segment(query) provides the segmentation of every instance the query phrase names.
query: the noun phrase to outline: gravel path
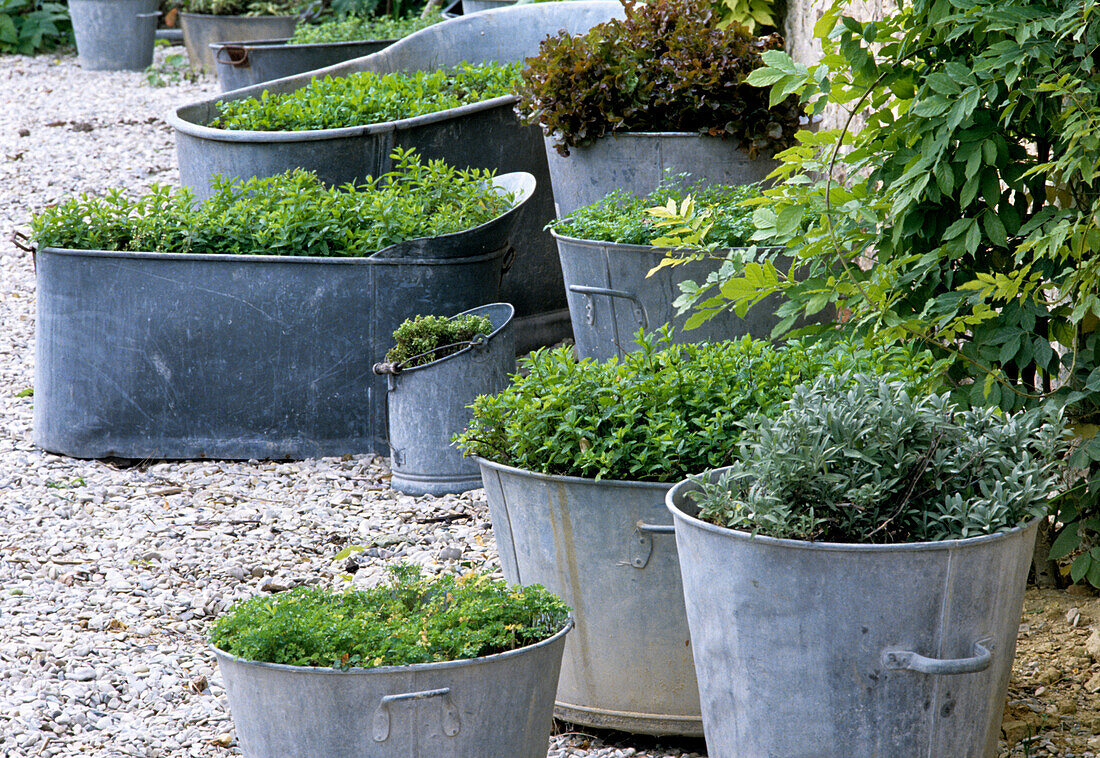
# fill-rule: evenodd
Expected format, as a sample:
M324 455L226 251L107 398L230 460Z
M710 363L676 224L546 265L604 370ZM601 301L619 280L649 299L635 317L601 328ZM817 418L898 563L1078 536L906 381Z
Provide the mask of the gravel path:
M69 459L45 453L30 444L33 371L33 260L6 241L11 230L25 227L31 212L71 195L116 186L138 191L153 182L178 183L172 134L162 118L171 106L217 91L212 80L153 88L137 73L85 72L72 56L0 57L0 296L0 540L0 757L40 756L225 756L239 753L216 665L203 644L208 623L234 600L303 583L336 586L376 581L388 561L411 561L436 571L482 566L499 569L483 493L415 499L390 491L385 460L370 455L296 462L149 462L134 466ZM551 756L695 756L702 743L660 744L651 740L568 733L553 738ZM344 545L369 546L357 559L333 561Z

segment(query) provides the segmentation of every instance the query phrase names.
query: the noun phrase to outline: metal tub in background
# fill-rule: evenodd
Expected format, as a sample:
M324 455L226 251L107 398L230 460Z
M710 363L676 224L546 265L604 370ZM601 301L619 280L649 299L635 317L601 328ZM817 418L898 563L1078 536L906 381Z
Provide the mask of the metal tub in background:
M401 243L362 258L142 253L44 249L37 250L36 372L33 441L42 448L73 457L289 459L371 452L386 454L386 382L370 370L402 321L416 314L447 315L497 300L508 237L535 183L528 174L497 176L497 184L520 194L516 208L485 224L459 233Z
M69 0L68 4L80 65L87 70L120 70L141 71L151 64L158 16L158 0Z
M553 240L543 227L555 216L541 132L537 126L522 125L512 110L517 98L506 96L414 118L371 125L297 132L228 131L205 126L217 118L219 101L257 97L265 91L284 93L306 86L313 78L346 76L359 71L409 72L450 67L462 62L517 61L534 54L542 38L563 29L578 33L610 18L623 16L623 6L613 0L582 0L517 6L444 21L417 32L372 55L319 70L236 91L178 108L167 117L175 131L182 184L190 185L201 198L209 195L211 177L216 174L235 177L269 176L297 166L311 170L326 182L339 184L390 171L393 147L415 148L427 158L440 158L455 166L530 172L540 185L512 241L517 253L516 264L503 286L502 299L517 306L517 349L524 350L559 340L569 334L565 295Z
M672 485L545 475L479 459L503 572L508 582L544 585L572 607L577 629L567 642L558 688L555 714L564 721L643 734L702 736L702 722L675 543L663 498Z
M388 383L388 423L393 489L412 495L459 493L482 486L479 466L473 458L465 457L451 442L453 436L466 430L471 414L469 407L479 395L495 394L506 386L516 364L515 341L512 328L514 309L509 303L495 303L464 311L461 315L467 314L489 318L492 330L457 352L426 364L406 369L380 363L374 371L386 375Z
M225 16L184 12L179 15L184 42L191 64L202 68L206 73L213 74L216 69L211 44L230 40L270 39L288 37L292 35L299 20L297 16Z
M330 66L374 53L394 43L396 39L365 40L338 42L291 44L289 38L247 41L241 40L211 43L210 48L213 55L219 87L224 92L243 88L313 70Z
M998 739L1038 520L1004 533L959 540L889 545L836 544L772 538L720 527L694 518L698 510L686 495L698 485L685 480L669 492L667 505L673 516L699 684L708 751L710 758L850 758L857 756L952 758L994 758Z
M473 758L480 755L513 758L546 758L551 728L554 688L569 625L541 643L494 655L465 660L363 669L341 669L249 662L214 648L226 689L232 718L244 753L251 758L411 758Z

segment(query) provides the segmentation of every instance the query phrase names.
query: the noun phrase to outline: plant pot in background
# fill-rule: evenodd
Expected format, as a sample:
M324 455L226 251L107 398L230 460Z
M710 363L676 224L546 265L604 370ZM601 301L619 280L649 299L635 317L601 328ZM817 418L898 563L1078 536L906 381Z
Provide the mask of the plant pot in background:
M158 0L70 0L69 7L80 65L85 69L110 71L119 70L142 71L151 64L158 16Z
M188 55L192 65L201 67L206 73L215 73L215 60L210 44L233 40L259 40L291 37L298 22L297 16L223 16L185 12L180 14L180 22Z
M299 44L291 44L287 38L254 41L240 40L210 43L220 90L224 92L235 90L321 68L375 53L397 41L393 39Z
M397 371L374 369L388 376L388 426L392 473L391 488L412 495L459 493L482 486L479 466L474 459L465 457L451 442L453 436L466 429L470 416L469 406L477 396L499 392L515 369L515 341L512 328L514 308L508 303L496 303L464 311L462 315L484 316L492 321L492 331L460 351L423 365Z

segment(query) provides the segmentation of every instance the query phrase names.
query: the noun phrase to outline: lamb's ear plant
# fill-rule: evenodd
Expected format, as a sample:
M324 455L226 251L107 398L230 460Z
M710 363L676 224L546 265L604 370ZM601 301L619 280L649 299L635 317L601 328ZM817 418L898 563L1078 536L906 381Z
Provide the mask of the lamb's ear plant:
M914 393L905 383L864 374L820 377L816 382L796 388L786 408L774 418L756 416L741 440L730 470L715 478L691 477L701 488L692 494L703 520L772 537L843 543L884 544L966 538L1005 531L1046 513L1051 495L1057 489L1066 439L1062 420L1037 409L1008 415L992 408L959 409L944 395Z
M410 368L429 363L462 350L471 339L478 335L488 336L492 331L492 322L488 318L471 314L462 314L452 318L429 315L420 315L404 321L393 334L396 345L386 353L386 362L400 364L403 368Z

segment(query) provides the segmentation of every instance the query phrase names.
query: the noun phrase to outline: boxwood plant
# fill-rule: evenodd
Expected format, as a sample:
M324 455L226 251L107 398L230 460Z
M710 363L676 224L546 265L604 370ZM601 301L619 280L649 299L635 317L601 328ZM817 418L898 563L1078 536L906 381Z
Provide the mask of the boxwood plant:
M213 625L208 639L213 646L246 660L302 666L366 668L468 659L508 651L547 639L565 627L569 610L559 599L540 586L512 586L477 571L460 576L446 575L427 580L417 566L400 565L391 568L391 581L370 590L337 592L302 587L272 597L262 596L239 602Z
M402 38L441 21L443 16L437 12L427 17L392 18L388 17L367 18L355 17L328 20L318 24L302 25L298 26L289 41L292 44L328 43L364 40L381 40Z
M788 405L774 419L756 414L739 444L730 471L706 482L693 478L703 488L692 495L700 507L700 517L717 524L775 537L850 543L897 543L963 538L1005 531L1046 512L1053 494L1058 491L1059 460L1064 447L1064 428L1059 418L1033 411L1011 414L988 408L961 410L944 395L914 393L903 383L868 374L825 376L795 388Z
M488 335L492 332L492 322L488 318L471 314L462 314L452 318L430 315L420 315L404 321L393 334L396 345L386 353L386 362L402 364L402 368L410 368L432 362L464 349L462 344L479 334Z
M922 387L935 386L937 368L927 355L900 348L866 350L856 344L792 341L780 346L745 338L741 341L674 345L667 325L659 334L637 336L639 350L602 363L587 359L577 362L568 348L535 351L525 362L525 375L516 375L508 388L496 395L476 399L469 428L458 439L465 452L508 465L542 473L593 478L669 482L725 464L741 436L745 419L753 414L778 415L798 384L824 374L877 368Z
M216 178L212 197L199 204L188 190L155 184L146 195L134 199L115 189L98 198L85 194L33 215L31 225L34 240L43 247L176 253L249 254L364 257L401 241L462 231L487 222L511 208L514 198L491 187L492 173L474 169L458 170L439 161L423 162L415 151L397 149L393 154L395 170L357 186L326 187L310 172L297 170L268 178L238 182Z
M749 73L763 65L761 56L765 51L781 49L784 41L777 35L756 39L735 24L723 27L708 0L653 0L643 3L625 0L626 17L596 25L584 35L573 36L563 31L542 41L537 55L527 60L519 90L518 113L532 123L541 123L547 133L558 137L557 150L567 156L571 147L588 145L608 133L658 131L698 132L734 139L752 155L774 152L791 146L803 111L796 96L787 97L769 107L767 93L746 83Z
M452 70L425 72L380 74L373 72L359 72L345 77L316 79L306 86L289 93L274 94L265 90L260 97L218 103L220 114L209 126L228 130L299 131L363 125L403 119L474 103L510 94L518 77L520 63L505 64L493 63L476 64L460 63Z

